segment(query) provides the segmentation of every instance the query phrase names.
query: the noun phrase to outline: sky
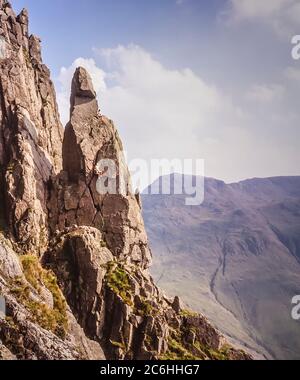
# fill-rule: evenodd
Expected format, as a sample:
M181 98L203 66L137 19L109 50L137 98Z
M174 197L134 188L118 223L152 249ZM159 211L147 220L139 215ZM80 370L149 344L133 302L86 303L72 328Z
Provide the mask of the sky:
M300 61L292 58L292 36L300 34L300 0L52 0L11 0L16 12L26 6L30 15L30 31L42 38L44 62L50 67L56 89L61 118L64 124L68 122L70 83L76 66L86 67L91 74L97 94L101 111L114 121L121 134L129 160L138 158L147 160L156 159L204 159L205 175L229 182L234 182L248 178L300 174L299 156L300 140L299 124L300 120L299 94L300 86Z

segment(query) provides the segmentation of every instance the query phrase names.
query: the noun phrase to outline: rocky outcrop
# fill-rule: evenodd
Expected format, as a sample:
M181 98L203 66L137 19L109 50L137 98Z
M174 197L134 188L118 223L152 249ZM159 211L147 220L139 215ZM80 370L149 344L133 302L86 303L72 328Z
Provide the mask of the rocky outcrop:
M11 353L0 341L0 360L6 360L4 361L11 360L16 360L16 356Z
M105 265L114 259L112 253L107 249L100 231L91 227L74 227L65 230L57 236L53 247L50 247L49 253L44 259L49 266L54 270L60 281L62 289L71 308L76 318L84 329L93 337L101 322L101 314L100 309L102 284L104 280L106 272Z
M82 226L90 226L100 230L110 251L121 260L128 260L140 265L144 268L148 268L151 262L151 255L137 197L131 192L130 176L123 153L123 147L117 132L112 122L100 114L96 97L89 74L82 68L78 68L75 73L72 84L71 105L71 114L70 121L66 126L63 144L63 172L54 180L51 200L49 206L52 231L59 230L75 225ZM99 183L103 184L105 192L99 191ZM108 165L112 164L113 168L108 169ZM110 181L106 188L105 181Z
M7 314L0 316L0 356L22 359L169 359L250 359L245 353L229 347L216 329L202 316L185 310L178 298L170 300L158 289L148 271L152 259L141 213L140 196L132 192L129 173L124 157L122 144L113 123L100 113L90 75L82 68L77 68L73 79L70 106L70 120L63 133L59 120L53 87L48 70L42 63L39 38L28 35L28 16L25 10L17 17L8 2L0 0L0 189L1 202L0 217L2 231L0 237L0 295L5 298Z
M0 352L5 360L10 358L47 360L60 359L103 359L104 355L100 345L88 339L66 304L52 274L42 269L34 256L24 256L20 258L14 251L10 241L0 235L0 295L6 299L6 316L0 314Z
M225 340L222 336L203 316L183 309L177 296L174 301L168 299L155 285L148 271L143 271L139 266L123 262L113 256L106 247L98 230L90 227L76 227L68 229L57 237L56 243L50 249L49 256L45 257L49 266L56 273L67 301L80 324L90 339L100 343L106 354L106 358L115 359L139 360L168 359L249 359L250 357L241 351L235 350L227 345Z
M47 184L49 177L61 169L61 148L63 131L59 119L53 86L48 68L42 63L40 41L37 37L28 35L28 15L25 9L17 17L8 2L1 0L0 7L0 146L1 196L5 199L4 219L8 230L13 238L27 251L33 251L39 254L44 253L48 238L46 201L48 197Z

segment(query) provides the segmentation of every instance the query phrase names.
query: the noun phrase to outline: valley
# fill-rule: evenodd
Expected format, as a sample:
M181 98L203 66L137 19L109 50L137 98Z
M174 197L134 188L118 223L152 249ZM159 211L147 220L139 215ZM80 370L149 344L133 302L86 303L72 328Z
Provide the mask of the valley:
M185 206L184 195L143 195L144 218L154 257L153 275L159 285L170 295L179 294L189 306L206 314L227 336L257 353L258 357L296 359L300 357L300 334L299 325L291 317L291 300L300 290L300 251L300 177L280 177L265 179L255 179L228 185L221 181L207 178L205 182L205 202L200 206ZM174 181L178 180L179 175L173 175Z

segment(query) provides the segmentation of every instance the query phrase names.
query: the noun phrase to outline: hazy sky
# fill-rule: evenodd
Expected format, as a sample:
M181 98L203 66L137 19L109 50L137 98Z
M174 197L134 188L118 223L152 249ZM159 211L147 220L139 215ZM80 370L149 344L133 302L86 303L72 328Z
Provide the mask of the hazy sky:
M11 0L17 11L26 6L30 14L30 31L42 37L44 62L50 67L56 85L61 115L65 124L68 117L68 104L70 81L75 67L81 65L88 68L93 78L102 112L114 120L119 129L130 158L194 158L205 158L205 175L230 182L252 177L262 177L280 175L299 175L300 121L299 93L300 87L300 61L294 61L291 56L291 37L300 33L300 0L70 0Z

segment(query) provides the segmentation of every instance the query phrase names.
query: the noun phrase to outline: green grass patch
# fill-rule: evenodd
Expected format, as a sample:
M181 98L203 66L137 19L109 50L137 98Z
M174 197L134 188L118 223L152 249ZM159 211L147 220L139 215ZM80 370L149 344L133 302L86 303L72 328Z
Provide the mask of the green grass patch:
M199 314L195 312L185 309L181 311L180 314L181 316L186 317L197 317Z
M106 265L107 270L106 279L108 287L116 294L120 296L127 305L133 306L132 297L131 295L132 291L130 283L130 279L129 275L121 264L117 264L113 262L109 263Z
M140 316L146 317L149 316L153 316L157 314L157 312L148 300L144 298L142 298L141 301L135 309L135 313L139 315Z
M165 354L161 356L160 360L202 360L202 358L196 356L185 347L184 347L182 342L178 339L174 337L170 337L168 343L168 350Z
M16 279L12 285L11 291L26 308L31 312L33 321L37 323L42 327L54 333L61 338L65 338L68 329L67 312L66 313L67 307L66 302L58 285L56 277L53 273L42 268L37 257L32 255L20 256L21 265L22 264L25 277L29 284L40 294L43 285L51 292L53 299L53 309L44 303L33 301L30 297L30 287L23 283L22 279Z
M225 361L230 359L230 355L229 354L230 348L229 346L225 346L220 350L215 350L209 347L203 345L198 342L195 342L194 346L198 349L196 350L202 351L208 358L212 360Z
M124 343L118 342L117 342L110 340L110 343L115 347L122 349L124 351L126 351L126 345Z
M204 345L197 341L193 344L187 343L184 339L184 332L180 331L173 330L169 338L168 343L168 350L165 354L160 357L160 360L203 360L207 359L214 360L218 360L222 361L230 359L230 346L225 346L220 350L215 350L210 347Z

